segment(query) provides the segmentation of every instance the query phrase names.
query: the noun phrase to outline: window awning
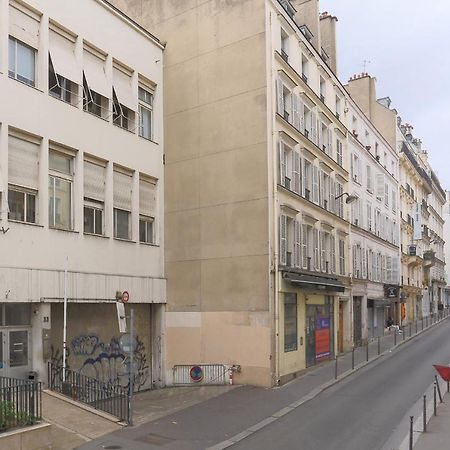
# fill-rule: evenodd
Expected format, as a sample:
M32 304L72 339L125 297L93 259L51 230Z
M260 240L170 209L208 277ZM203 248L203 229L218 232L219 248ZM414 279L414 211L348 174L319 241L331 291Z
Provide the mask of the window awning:
M113 67L113 86L119 101L121 104L133 111L137 111L138 108L137 91L135 92L132 85L132 78L117 67Z
M82 72L81 68L77 63L75 53L75 44L68 39L54 31L50 29L49 44L49 49L54 69L57 74L79 85L82 85Z
M293 284L301 286L307 289L316 289L329 291L334 292L345 292L345 286L337 279L317 276L311 275L301 274L290 272L283 273L283 278Z
M83 67L86 79L89 89L94 91L103 96L109 99L112 98L112 88L106 77L105 68L104 70L105 63L102 59L96 56L89 51L85 50L83 56Z

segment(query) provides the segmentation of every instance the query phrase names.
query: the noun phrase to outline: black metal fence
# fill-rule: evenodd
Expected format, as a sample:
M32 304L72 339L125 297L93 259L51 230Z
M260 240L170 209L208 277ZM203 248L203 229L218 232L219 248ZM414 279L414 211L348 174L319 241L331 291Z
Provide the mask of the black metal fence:
M0 433L15 427L27 426L35 424L42 419L42 383L33 381L4 377L0 377Z
M128 386L124 387L119 385L114 385L91 377L85 376L73 370L65 368L65 377L63 377L64 367L48 362L48 383L49 389L67 396L75 400L112 415L130 424L130 413L129 390Z

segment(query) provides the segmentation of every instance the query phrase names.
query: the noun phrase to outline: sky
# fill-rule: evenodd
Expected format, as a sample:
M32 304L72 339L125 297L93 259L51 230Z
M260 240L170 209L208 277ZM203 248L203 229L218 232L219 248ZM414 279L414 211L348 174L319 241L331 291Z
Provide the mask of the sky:
M403 123L410 123L414 128L414 137L421 139L423 148L428 150L429 160L434 170L438 175L443 189L450 189L450 137L446 137L450 129L450 0L430 0L426 2L415 0L320 0L320 10L337 16L338 76L345 85L351 75L364 72L364 60L368 61L365 72L377 78L377 98L388 96L392 99L391 107L396 109L400 115Z

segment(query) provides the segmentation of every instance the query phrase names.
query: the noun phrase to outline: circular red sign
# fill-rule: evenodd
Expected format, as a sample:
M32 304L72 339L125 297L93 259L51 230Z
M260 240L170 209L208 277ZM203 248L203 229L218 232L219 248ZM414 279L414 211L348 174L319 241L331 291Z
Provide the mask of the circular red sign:
M126 303L129 301L129 293L128 291L124 291L122 295L122 300L125 304Z
M201 367L197 366L192 366L189 373L192 380L192 381L197 382L198 382L202 381L203 377L203 370Z

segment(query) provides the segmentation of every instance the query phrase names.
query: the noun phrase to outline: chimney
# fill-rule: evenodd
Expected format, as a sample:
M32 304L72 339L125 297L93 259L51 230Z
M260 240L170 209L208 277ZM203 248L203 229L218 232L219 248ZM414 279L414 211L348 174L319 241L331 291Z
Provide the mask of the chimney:
M349 81L346 87L350 95L357 103L367 117L371 120L373 119L373 113L372 108L375 101L376 103L376 79L367 73L361 73L361 74L352 76Z
M331 15L325 12L320 15L320 35L322 48L323 48L329 57L329 65L335 74L337 74L337 55L336 32L336 24L338 20L337 17Z
M301 27L305 25L310 31L313 35L312 40L313 45L320 54L321 52L320 32L319 21L319 0L291 0L291 3L297 11L295 15L295 20L298 26Z

